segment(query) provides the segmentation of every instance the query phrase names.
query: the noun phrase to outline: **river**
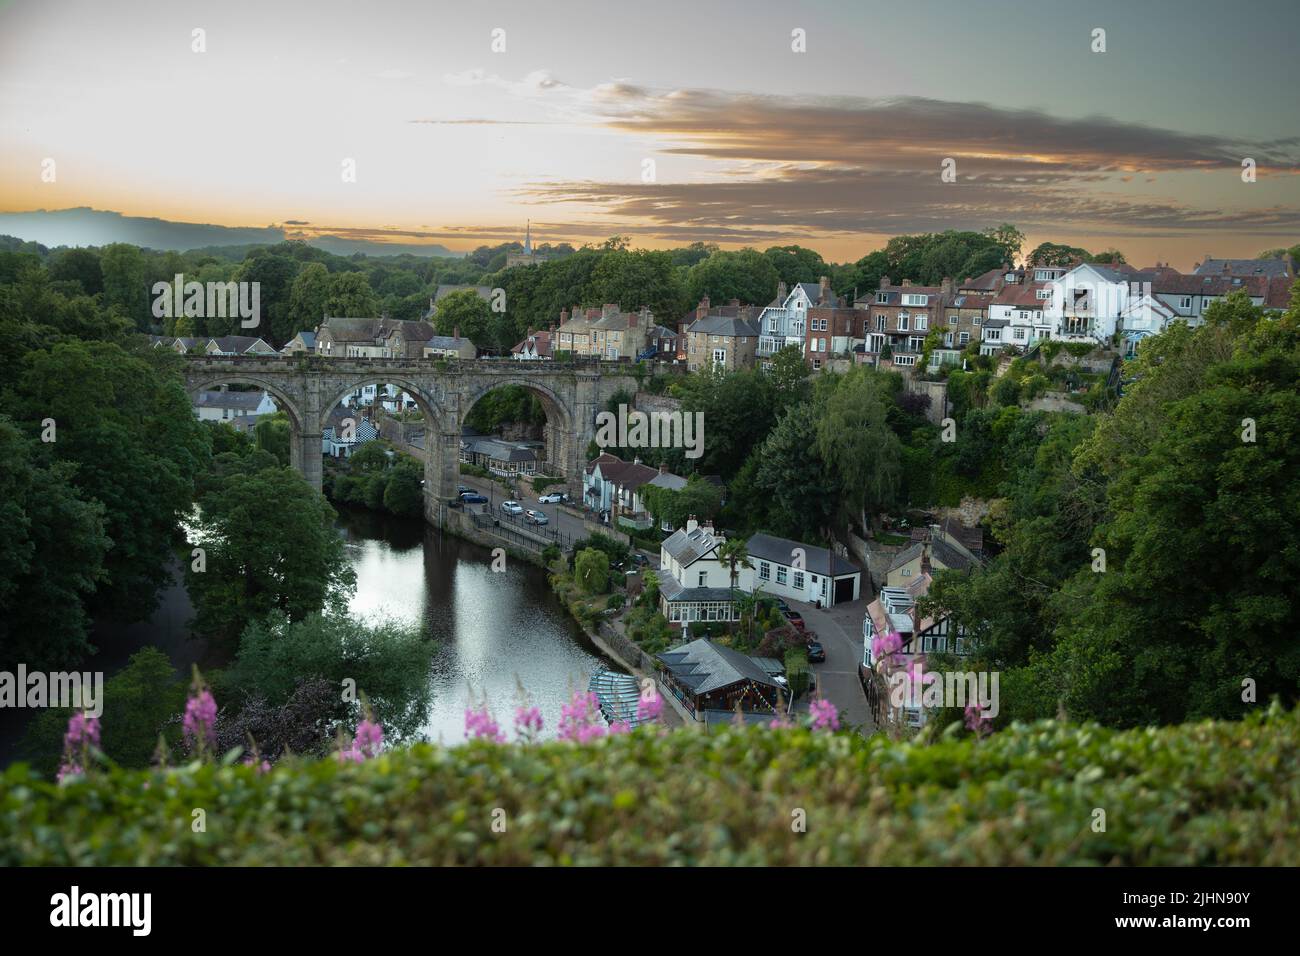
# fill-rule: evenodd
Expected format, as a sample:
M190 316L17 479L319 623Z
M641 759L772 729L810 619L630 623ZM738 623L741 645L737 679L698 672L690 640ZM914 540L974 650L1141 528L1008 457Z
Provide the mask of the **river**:
M357 574L357 590L350 609L359 616L383 615L420 624L438 646L431 673L432 705L426 733L430 740L455 743L463 739L465 707L472 693L475 700L486 699L503 728L510 728L521 683L531 705L539 706L546 724L544 736L553 736L562 706L576 689L586 690L588 677L603 666L610 666L550 590L544 570L526 562L507 558L504 572L491 570L491 551L418 522L366 511L348 510L340 512L340 524L347 538L349 555Z
M485 700L508 733L522 684L530 705L539 706L545 722L544 737L554 735L561 708L575 689L586 689L589 676L604 666L615 667L602 656L554 595L541 568L508 557L504 571L493 572L490 550L440 532L418 519L403 519L364 510L340 509L338 527L357 575L357 589L350 607L360 617L383 616L419 624L438 647L430 674L432 703L426 734L430 740L453 744L463 740L465 706L469 699ZM129 625L97 624L91 640L102 649L77 669L104 672L108 678L123 667L132 653L146 645L160 647L187 681L192 663L212 667L225 663L210 659L204 643L190 638L187 624L194 613L177 566L174 583L162 592L159 607L149 619ZM0 710L0 767L14 759L16 745L33 711Z

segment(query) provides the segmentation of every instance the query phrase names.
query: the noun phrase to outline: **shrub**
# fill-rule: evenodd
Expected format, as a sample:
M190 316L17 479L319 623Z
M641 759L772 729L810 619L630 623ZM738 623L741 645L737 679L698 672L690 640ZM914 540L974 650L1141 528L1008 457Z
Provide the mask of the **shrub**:
M980 742L968 738L925 745L810 731L724 726L709 734L686 731L616 735L582 747L565 741L534 745L471 743L453 748L420 745L357 764L287 760L260 776L253 767L206 764L160 772L110 770L61 787L16 764L0 778L0 865L658 865L1024 865L1297 865L1300 849L1292 830L1300 808L1300 719L1276 708L1241 722L1209 722L1127 732L1049 721L1014 726ZM789 827L790 806L816 806L818 825L798 834ZM222 825L194 834L189 808L197 806ZM1105 807L1110 825L1101 833L1088 827L1095 807ZM502 807L513 824L503 832L492 832L493 807Z
M784 654L784 661L786 672L786 678L789 683L791 693L796 697L801 695L808 689L809 675L809 665L806 648L792 648Z
M609 558L602 551L589 547L576 553L574 563L574 580L586 595L604 594L610 588Z
M622 593L614 593L609 596L605 603L606 610L620 610L626 605L626 595Z

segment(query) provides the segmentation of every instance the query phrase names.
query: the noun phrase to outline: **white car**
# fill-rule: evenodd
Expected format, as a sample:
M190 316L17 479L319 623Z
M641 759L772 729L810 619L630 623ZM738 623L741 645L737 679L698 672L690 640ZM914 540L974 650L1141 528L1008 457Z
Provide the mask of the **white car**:
M564 494L557 492L553 492L542 495L538 498L538 502L543 504L558 503L562 502L565 498Z
M504 513L512 515L519 515L523 513L524 509L518 501L510 500L506 500L500 505L500 509Z

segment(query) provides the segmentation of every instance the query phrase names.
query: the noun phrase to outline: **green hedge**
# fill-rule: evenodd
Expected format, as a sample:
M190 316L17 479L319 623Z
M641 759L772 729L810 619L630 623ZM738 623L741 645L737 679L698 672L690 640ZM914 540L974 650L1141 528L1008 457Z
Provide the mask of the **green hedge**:
M1049 721L1013 727L980 742L968 738L923 745L797 730L727 728L711 734L641 731L588 744L421 746L345 767L331 760L282 764L264 776L245 766L194 766L162 772L113 772L62 788L15 764L0 781L0 864L838 864L1300 864L1300 721L1276 708L1265 718L1121 732ZM191 832L196 807L206 811L206 832ZM506 832L493 833L495 809L505 810ZM792 832L798 810L806 812L807 832ZM1105 832L1092 829L1097 809L1106 811Z

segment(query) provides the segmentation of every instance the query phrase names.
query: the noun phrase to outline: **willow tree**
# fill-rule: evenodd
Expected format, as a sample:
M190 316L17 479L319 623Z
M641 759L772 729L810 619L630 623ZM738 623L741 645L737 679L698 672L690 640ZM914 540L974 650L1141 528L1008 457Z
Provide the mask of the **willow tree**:
M817 424L816 445L819 454L838 478L844 505L859 522L864 532L869 528L868 514L892 504L897 499L902 477L902 451L900 441L887 422L887 397L884 393L884 384L870 369L852 371L842 379L827 400L825 411Z

